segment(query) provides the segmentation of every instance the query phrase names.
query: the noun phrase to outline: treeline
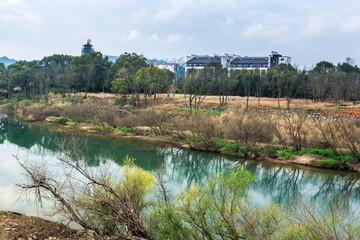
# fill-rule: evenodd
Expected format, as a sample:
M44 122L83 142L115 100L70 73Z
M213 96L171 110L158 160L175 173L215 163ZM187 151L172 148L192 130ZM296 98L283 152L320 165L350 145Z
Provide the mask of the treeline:
M187 73L187 77L182 79L178 83L178 89L183 93L188 94L187 100L188 104L197 107L206 95L215 95L219 96L219 104L224 105L228 100L228 96L246 96L248 101L250 96L256 96L260 102L261 97L284 98L287 100L287 108L290 108L291 101L295 98L311 99L316 102L326 99L332 99L338 104L340 100L353 101L355 105L360 97L359 85L360 73L360 69L347 63L343 63L336 66L326 61L316 63L316 67L312 71L299 70L290 65L280 64L268 70L267 72L258 70L251 71L247 70L229 70L225 68L219 63L208 63L202 70L194 69L189 69ZM280 109L280 100L278 103Z
M99 52L94 53L74 57L66 55L54 55L46 57L39 61L20 61L11 65L6 68L0 63L0 89L2 94L8 98L12 98L17 91L27 99L31 96L44 95L50 92L60 93L64 95L67 93L84 92L86 97L88 92L112 92L123 95L122 102L128 102L134 105L140 105L140 95L143 94L144 106L148 106L148 96L152 96L155 102L157 93L180 93L185 94L187 104L197 108L207 95L214 95L219 96L219 105L225 105L229 99L228 96L253 96L257 97L260 103L261 97L286 98L288 109L293 98L300 98L311 99L315 102L325 99L333 99L337 105L340 100L353 101L355 105L360 97L359 85L360 71L358 67L345 62L336 66L326 61L318 62L312 71L299 70L290 65L281 64L267 71L231 70L222 67L220 63L209 62L203 69L188 69L186 75L182 77L174 84L175 74L168 70L163 70L147 64L146 59L141 55L126 53L122 54L113 64Z
M74 57L67 55L54 55L46 57L39 61L20 61L5 68L3 64L0 64L0 90L4 97L10 98L19 95L29 98L33 96L46 95L50 92L65 94L69 93L84 92L86 97L88 92L109 92L112 90L117 93L127 93L134 94L138 96L140 92L147 95L165 91L173 81L174 74L168 70L162 70L148 65L145 58L134 53L124 53L113 63L109 61L108 57L103 57L102 53L98 52L94 52L89 54Z

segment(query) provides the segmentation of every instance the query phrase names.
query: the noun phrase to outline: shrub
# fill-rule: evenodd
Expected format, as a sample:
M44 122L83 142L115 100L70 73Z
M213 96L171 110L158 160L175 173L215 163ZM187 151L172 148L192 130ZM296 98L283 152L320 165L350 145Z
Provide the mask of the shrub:
M205 116L201 114L195 114L190 120L190 128L191 136L187 137L189 144L192 148L201 150L217 152L222 146L217 144L219 143L221 144L223 140L218 140L221 135L221 130L219 127L219 119L215 117Z
M168 125L167 118L167 110L165 109L159 109L161 110L153 109L148 109L141 111L138 116L144 126L150 127L150 128L155 134L156 135L164 135L168 134L167 125Z
M26 99L25 99L21 101L20 100L19 104L25 106L30 106L31 105L31 101Z
M69 124L73 127L77 127L81 125L77 122L76 122Z
M141 222L141 213L149 204L149 200L144 197L153 191L155 183L155 178L151 173L140 168L134 165L134 159L127 156L124 160L124 165L121 178L115 179L110 175L105 175L103 185L96 185L76 197L76 200L78 204L83 206L93 218L98 228L99 228L106 234L112 234L110 235L125 233L128 231L132 231L135 236L142 236L141 239L147 239L147 237L140 235L136 235L136 231L139 231L137 223ZM125 230L125 227L130 228ZM146 233L145 229L143 229L145 234Z
M15 105L13 104L15 103L10 102L6 104L6 109L9 110L14 110Z
M271 158L276 158L278 157L278 153L279 147L273 146L265 146L263 150L262 151L265 155Z
M112 127L106 127L100 126L97 126L89 128L89 130L95 130L100 132L109 133L113 131L115 129Z
M119 127L115 129L118 130L129 133L133 133L136 132L132 129L125 127Z
M231 142L232 143L228 143L225 147L225 148L224 152L227 153L234 153L238 152L238 150L239 148L237 143Z
M69 119L64 117L57 117L52 116L48 117L49 120L53 120L60 124L64 124L69 121Z
M114 103L114 105L123 106L127 103L127 99L126 96L123 96L119 98L115 98Z
M347 160L337 160L328 158L324 158L320 160L315 164L319 167L324 168L335 169L344 170L348 170L351 168L349 164L345 161Z
M292 156L292 154L286 150L284 150L278 153L278 156L283 157L287 159L291 158Z

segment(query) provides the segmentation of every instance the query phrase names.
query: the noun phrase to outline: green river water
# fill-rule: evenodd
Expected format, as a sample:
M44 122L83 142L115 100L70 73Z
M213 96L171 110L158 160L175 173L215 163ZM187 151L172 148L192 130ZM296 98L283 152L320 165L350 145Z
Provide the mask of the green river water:
M183 149L168 145L152 143L138 140L97 136L81 133L60 131L53 127L41 124L23 122L7 115L0 115L0 210L8 210L15 211L30 215L43 215L41 211L37 212L34 200L30 197L23 196L15 185L23 180L22 171L13 154L33 160L44 159L48 161L55 161L58 150L55 139L65 141L73 137L86 144L84 152L90 165L97 166L100 162L101 156L106 155L110 161L114 162L115 167L121 167L123 158L127 155L136 158L136 164L146 170L153 172L164 167L169 187L173 192L179 192L194 181L202 183L215 172L224 171L238 164L242 164L256 176L250 190L250 201L257 205L262 206L275 201L285 205L293 204L295 197L299 196L317 204L321 207L327 208L329 200L342 199L344 210L349 212L355 210L360 203L360 174L309 168L261 162L241 160L230 156Z

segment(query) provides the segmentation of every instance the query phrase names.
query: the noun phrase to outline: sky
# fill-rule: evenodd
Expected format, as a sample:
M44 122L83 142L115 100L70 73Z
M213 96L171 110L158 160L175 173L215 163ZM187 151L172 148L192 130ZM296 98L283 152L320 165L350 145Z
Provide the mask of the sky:
M151 59L180 59L192 54L236 54L242 56L268 56L273 50L292 58L292 63L301 68L311 69L317 62L324 60L334 63L344 62L346 57L355 58L355 64L360 65L360 0L354 0L207 0L58 0L0 0L0 55L20 60L41 59L45 56L56 54L80 55L82 46L90 38L96 50L104 54L118 56L125 52L135 52Z

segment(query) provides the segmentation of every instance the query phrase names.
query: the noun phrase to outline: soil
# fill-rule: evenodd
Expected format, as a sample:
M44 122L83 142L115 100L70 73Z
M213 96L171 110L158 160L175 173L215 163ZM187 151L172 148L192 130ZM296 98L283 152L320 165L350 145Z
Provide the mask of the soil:
M16 239L37 240L44 239L53 240L58 239L60 240L71 239L122 239L124 238L117 237L99 236L92 231L88 231L72 229L60 223L43 219L38 217L30 216L26 216L19 213L8 211L0 211L0 239Z

